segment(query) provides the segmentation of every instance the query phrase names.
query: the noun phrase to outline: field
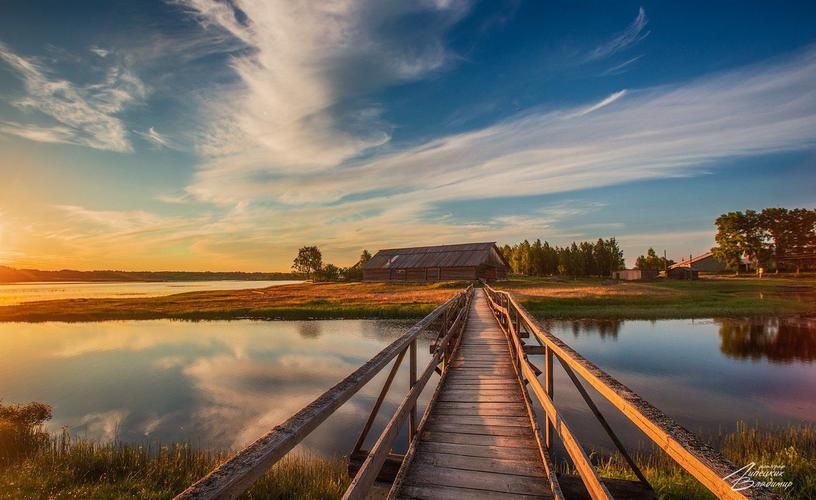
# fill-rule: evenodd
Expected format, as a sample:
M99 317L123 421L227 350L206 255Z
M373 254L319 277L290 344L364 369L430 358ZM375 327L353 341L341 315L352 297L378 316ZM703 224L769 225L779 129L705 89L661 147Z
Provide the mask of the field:
M816 279L719 277L701 279L696 281L662 280L651 282L620 282L585 279L573 280L527 278L503 282L499 286L516 294L527 309L539 318L566 319L596 318L601 319L659 319L713 317L736 317L803 314L816 314Z
M253 290L194 292L154 298L116 299L78 299L35 302L13 306L0 307L0 321L82 321L167 318L193 320L237 319L417 318L422 317L466 285L462 281L430 284L341 283L308 283ZM687 281L663 280L652 282L619 282L597 279L517 278L497 283L496 287L514 292L526 307L539 318L570 319L596 318L617 319L641 319L816 314L816 279L770 278L761 279L724 277Z

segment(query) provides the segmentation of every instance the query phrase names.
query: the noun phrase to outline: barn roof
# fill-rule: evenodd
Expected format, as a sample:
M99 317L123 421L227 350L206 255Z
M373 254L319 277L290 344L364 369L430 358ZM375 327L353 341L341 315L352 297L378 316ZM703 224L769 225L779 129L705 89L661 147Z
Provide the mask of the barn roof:
M695 263L713 256L713 252L710 251L694 257L691 260L692 265ZM671 269L683 267L689 267L689 259L687 258L681 261L674 264L669 267Z
M495 249L499 259L507 266L501 253L494 242L460 244L406 248L386 249L378 251L365 266L366 270L381 269L394 269L446 267L472 267L491 262L491 250Z

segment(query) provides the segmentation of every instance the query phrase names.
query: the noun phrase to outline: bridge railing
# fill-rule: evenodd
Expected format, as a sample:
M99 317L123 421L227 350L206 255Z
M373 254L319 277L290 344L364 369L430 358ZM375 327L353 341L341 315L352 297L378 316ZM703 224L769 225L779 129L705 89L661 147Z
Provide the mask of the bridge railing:
M541 405L547 417L545 428L545 447L551 448L554 434L558 435L589 493L592 498L612 498L587 455L554 405L553 358L557 359L593 413L639 479L648 486L647 481L591 398L581 382L578 375L589 384L676 462L719 498L776 498L767 490L758 487L736 492L725 478L733 474L737 467L711 447L581 355L543 328L533 316L509 292L496 290L486 284L484 288L491 308L512 344L511 352L517 371ZM532 354L543 354L545 366L542 371L527 357ZM539 345L526 345L522 338L534 338ZM544 375L543 383L537 377Z
M443 372L451 353L452 340L463 332L473 291L470 285L430 313L392 343L347 377L281 424L239 452L178 495L175 499L212 499L235 498L245 491L271 467L282 458L396 358L371 413L355 446L355 452L359 451L370 430L405 355L409 354L409 390L369 453L346 492L344 498L356 499L365 497L387 457L407 417L409 421L409 435L411 442L415 438L417 426L416 403L421 392L434 372ZM439 318L442 324L433 355L425 370L417 378L417 338Z

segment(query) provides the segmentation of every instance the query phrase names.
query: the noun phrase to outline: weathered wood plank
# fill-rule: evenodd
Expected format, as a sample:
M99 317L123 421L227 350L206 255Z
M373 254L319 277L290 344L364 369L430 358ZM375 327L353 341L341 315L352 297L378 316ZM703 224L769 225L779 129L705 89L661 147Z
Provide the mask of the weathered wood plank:
M434 442L425 442L420 443L419 452L445 453L466 456L505 459L532 460L540 459L538 450L530 448L514 448L499 446L486 446L480 445Z
M427 428L430 432L456 432L464 434L477 434L497 436L515 436L532 439L532 433L528 428L516 426L503 426L475 424L465 424L458 421L458 420L447 423L431 422Z
M459 424L470 425L486 425L509 426L530 427L530 422L527 416L520 417L508 416L472 416L458 415L453 421ZM449 422L451 418L447 415L431 415L428 422Z
M535 495L526 495L508 494L491 491L435 485L407 485L403 488L401 498L413 499L456 500L535 500L552 498L551 496Z
M511 437L457 433L424 431L422 435L423 441L452 443L457 444L467 444L487 446L500 446L514 448L535 448L535 445L530 440Z
M425 452L416 457L417 463L422 463L428 465L466 470L518 475L545 478L546 474L540 461L531 459L526 460L512 459L502 459L491 457L474 457L451 454Z
M477 489L519 495L538 495L545 496L551 493L546 480L541 478L508 474L501 474L479 471L472 471L442 467L416 463L406 479L407 484L427 484Z

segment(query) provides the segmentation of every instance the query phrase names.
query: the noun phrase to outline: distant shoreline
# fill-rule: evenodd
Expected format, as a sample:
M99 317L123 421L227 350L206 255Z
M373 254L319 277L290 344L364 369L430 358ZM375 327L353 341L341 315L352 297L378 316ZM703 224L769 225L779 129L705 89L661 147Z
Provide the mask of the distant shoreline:
M303 283L255 289L207 291L195 291L158 297L132 298L101 298L50 300L0 307L0 322L34 322L57 321L68 322L165 319L194 320L272 319L293 320L324 319L392 319L421 318L465 286L465 282L422 283ZM671 319L778 316L816 316L816 281L809 279L710 279L693 281L663 280L652 282L618 282L602 279L567 280L547 278L515 278L499 283L498 287L514 292L528 311L541 320L552 319Z
M163 282L186 281L274 281L303 279L299 274L284 272L198 271L129 271L107 270L83 271L66 269L54 271L31 269L19 269L0 265L0 284L47 283L86 283L109 282Z

